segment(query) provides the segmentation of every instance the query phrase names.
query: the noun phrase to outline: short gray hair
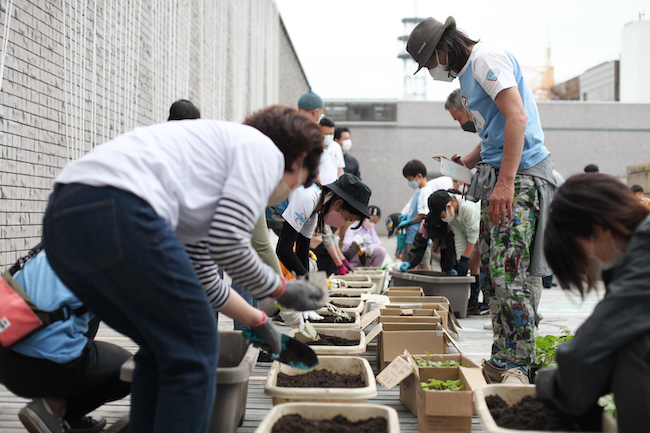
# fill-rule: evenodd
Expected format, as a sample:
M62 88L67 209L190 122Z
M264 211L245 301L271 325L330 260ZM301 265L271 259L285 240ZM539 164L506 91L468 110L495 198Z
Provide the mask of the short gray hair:
M466 110L462 103L461 98L460 89L455 89L448 97L446 101L444 107L448 112L451 107L456 111L466 111Z

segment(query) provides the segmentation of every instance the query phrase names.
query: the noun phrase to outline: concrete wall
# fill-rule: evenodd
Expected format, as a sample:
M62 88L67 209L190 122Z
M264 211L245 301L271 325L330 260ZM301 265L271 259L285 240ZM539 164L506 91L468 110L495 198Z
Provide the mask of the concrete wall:
M239 121L248 113L270 104L294 102L309 86L283 26L273 0L125 0L101 1L47 0L14 1L9 25L0 103L0 267L5 268L39 241L42 215L53 179L67 162L83 155L95 146L135 127L166 120L170 104L178 98L190 98L200 107L203 117ZM0 10L0 34L4 35L5 10Z
M443 102L398 102L398 121L390 124L348 123L352 133L353 147L349 153L359 159L362 178L373 191L371 202L381 208L384 216L394 212L399 212L413 192L402 175L402 169L405 163L414 158L422 160L432 173L438 171L440 165L430 157L436 154L450 156L455 153L464 154L478 144L477 136L463 131L445 110ZM538 104L547 147L550 151L558 171L566 177L581 172L586 164L593 163L599 165L601 172L625 177L627 166L650 161L650 128L647 121L650 116L650 104L597 103L562 101L549 101ZM382 224L378 224L378 233L385 234L382 217Z

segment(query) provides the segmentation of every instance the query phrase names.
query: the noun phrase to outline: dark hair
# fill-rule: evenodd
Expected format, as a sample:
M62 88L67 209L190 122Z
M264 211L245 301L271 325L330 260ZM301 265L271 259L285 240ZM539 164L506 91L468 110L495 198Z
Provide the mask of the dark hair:
M318 169L321 155L323 151L323 135L317 123L292 108L280 105L274 105L262 109L247 116L243 123L257 129L269 137L283 153L285 158L285 172L290 172L294 163L303 152L307 153L303 163L309 172L304 185L309 187L318 175Z
M437 49L441 43L445 43L447 47L448 57L448 63L447 70L460 71L467 62L470 52L469 46L478 43L478 40L472 40L463 32L454 27L449 27L444 32L436 48ZM433 58L435 55L435 49L432 56Z
M369 215L372 216L376 216L381 217L381 211L379 207L374 205L370 205L369 208Z
M455 109L453 110L458 111L462 112L467 110L462 104L461 95L460 89L455 89L448 97L446 101L444 107L448 112L450 108Z
M418 173L425 177L426 177L427 173L427 169L423 162L417 159L413 159L406 164L403 168L403 176L405 177L409 176L416 177Z
M650 212L648 208L641 204L624 184L611 176L596 173L594 174L581 174L570 177L557 191L550 207L548 220L544 235L544 253L547 261L563 289L575 288L583 295L595 286L596 282L590 274L588 258L578 244L575 238L590 239L593 234L595 225L610 230L613 234L629 239L636 228Z
M584 172L587 173L599 173L599 167L595 164L588 164L588 165L584 167Z
M179 99L172 104L170 108L169 113L168 121L175 120L192 119L196 119L201 117L199 109L194 105L191 101L183 99Z
M338 127L335 129L334 138L336 140L340 140L341 137L343 132L347 132L350 133L350 131L348 127L344 126L340 127Z
M319 123L321 126L330 127L335 127L335 123L331 119L327 117L323 117L320 121Z
M642 192L643 194L644 190L640 185L636 184L631 187L631 190L633 193Z

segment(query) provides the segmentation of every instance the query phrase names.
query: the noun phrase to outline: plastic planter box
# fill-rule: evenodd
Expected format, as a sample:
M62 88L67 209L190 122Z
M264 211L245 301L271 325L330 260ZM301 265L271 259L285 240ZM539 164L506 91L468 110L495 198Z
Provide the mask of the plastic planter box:
M535 394L535 385L487 385L479 389L474 392L474 401L482 427L486 433L549 433L536 430L522 430L499 427L492 416L485 401L485 397L493 395L499 395L509 405L513 405L526 396ZM610 414L603 412L603 433L617 433L616 421ZM564 432L556 431L555 433L566 433Z
M341 275L333 277L333 279L336 279L345 281L349 283L350 282L365 282L370 283L371 281L370 277L366 275L347 274L349 275Z
M334 336L352 340L359 339L359 344L354 346L334 346L310 345L310 346L318 356L323 355L354 356L358 356L366 351L366 347L367 345L365 332L360 330L342 329L334 329L318 328L317 330L319 334L323 335ZM298 330L294 329L288 334L292 337L294 337Z
M382 405L366 404L313 403L287 403L278 406L274 406L255 431L255 433L270 433L274 425L282 416L292 414L298 414L305 418L315 420L324 420L331 419L338 415L344 416L352 422L375 417L384 417L387 421L389 433L400 433L398 414L394 408Z
M360 298L332 298L328 301L338 304L338 308L348 313L357 313L362 314L364 307L365 302ZM325 307L315 311L319 314L329 311Z
M350 374L361 374L364 379L365 386L360 388L309 388L281 387L277 386L277 377L280 372L294 376L304 374L308 371L298 369L274 361L267 376L264 393L272 397L274 405L289 402L324 402L347 403L366 403L368 399L375 397L377 393L375 378L370 365L367 360L359 357L339 356L319 356L319 363L314 369L318 370L325 369L335 373Z
M382 294L386 286L386 277L389 271L385 270L381 270L378 268L372 268L360 267L356 268L354 274L362 276L368 276L372 282L376 284L376 294Z
M247 340L241 336L241 331L219 331L219 358L217 372L217 393L210 422L208 433L234 433L244 420L249 377L256 363L260 349L255 347ZM135 364L132 357L121 367L120 380L131 382Z
M227 432L234 433L244 420L249 377L256 363L260 349L255 347L247 340L241 336L241 331L220 331L219 358L217 373L217 393L210 422L209 433Z
M346 329L360 329L360 314L356 312L347 313L354 318L354 322L350 323L320 323L316 321L309 321L317 330L323 328ZM322 316L331 316L334 314L327 312L318 312Z
M373 288L358 289L338 288L329 290L330 300L345 299L355 298L360 299L362 294L370 294L372 289ZM342 297L333 295L345 295Z
M425 296L443 296L449 299L452 308L459 318L465 318L467 313L467 307L470 289L470 284L475 281L475 276L456 276L434 271L420 270L410 270L406 272L390 271L393 282L393 286L419 286L423 289Z

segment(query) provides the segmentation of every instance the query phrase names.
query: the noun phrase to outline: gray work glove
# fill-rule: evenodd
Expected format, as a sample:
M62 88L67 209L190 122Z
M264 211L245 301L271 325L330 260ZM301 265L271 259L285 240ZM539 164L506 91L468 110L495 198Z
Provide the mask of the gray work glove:
M317 286L310 284L306 279L297 279L299 280L287 281L285 292L281 297L277 298L278 303L283 307L290 308L301 311L310 310L315 310L324 306L328 299L326 291Z
M282 334L276 325L274 325L272 321L267 319L265 323L259 326L254 327L250 327L250 329L257 333L264 341L270 348L271 353L279 354L282 349L281 344Z

